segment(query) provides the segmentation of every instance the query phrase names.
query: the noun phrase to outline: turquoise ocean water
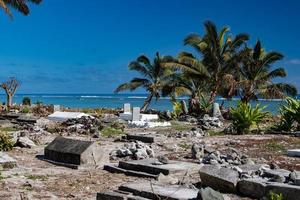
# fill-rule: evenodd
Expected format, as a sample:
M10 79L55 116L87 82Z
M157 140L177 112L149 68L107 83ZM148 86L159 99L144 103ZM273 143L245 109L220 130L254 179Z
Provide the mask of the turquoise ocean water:
M32 103L39 101L45 104L56 104L65 106L73 108L121 108L124 103L129 103L133 106L142 106L146 96L145 94L16 94L14 98L14 102L19 104L25 96L29 97ZM157 102L153 101L150 108L161 110L172 110L172 106L169 98L162 98ZM266 105L268 110L275 114L278 112L278 107L284 102L281 100L264 100L262 99L258 101L262 105ZM218 102L220 103L225 100L225 106L236 106L237 98L230 101L218 98ZM0 94L0 101L4 103L6 98L4 94ZM187 97L182 97L178 99L187 99ZM254 104L258 102L252 102ZM300 95L298 95L299 100Z

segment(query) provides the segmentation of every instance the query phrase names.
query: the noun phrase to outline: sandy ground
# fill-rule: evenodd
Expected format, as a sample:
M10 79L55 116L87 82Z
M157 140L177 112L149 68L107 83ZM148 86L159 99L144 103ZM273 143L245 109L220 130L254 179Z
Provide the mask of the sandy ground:
M132 177L121 174L114 174L104 171L99 166L94 168L76 170L54 165L50 163L37 159L35 155L42 155L45 145L41 145L31 149L27 149L15 148L11 151L7 153L18 161L18 167L1 172L2 174L2 180L0 180L0 200L13 199L91 199L95 199L96 193L110 189L116 189L124 183L132 181L141 180L141 178ZM169 159L188 160L194 162L190 157L190 147L195 142L203 143L224 153L228 147L233 147L240 150L258 162L265 162L269 163L274 162L283 168L291 170L295 169L300 171L300 158L291 158L286 155L286 150L290 148L300 148L300 138L281 135L257 135L235 136L217 136L201 138L197 139L193 138L179 138L165 137L164 131L161 131L162 137L156 144L152 145L157 155L162 154L168 155ZM122 145L122 142L115 143L112 138L101 140L101 143L116 146ZM130 130L130 132L139 132L142 130ZM241 199L230 195L236 199ZM54 139L54 136L48 139Z

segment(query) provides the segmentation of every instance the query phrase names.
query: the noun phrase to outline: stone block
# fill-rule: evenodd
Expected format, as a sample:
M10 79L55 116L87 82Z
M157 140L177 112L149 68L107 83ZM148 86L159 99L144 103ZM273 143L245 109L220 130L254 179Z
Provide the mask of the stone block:
M141 141L145 143L154 143L155 137L154 135L148 134L127 134L126 137L127 140L136 140Z
M294 200L299 200L300 196L300 186L291 185L287 184L279 183L268 183L266 187L266 195L268 195L271 191L276 193L279 194L281 193L283 195L283 199Z
M237 171L227 168L223 168L219 166L213 165L205 165L200 169L200 173L201 183L206 186L208 186L216 190L227 193L236 193L236 189L237 183L239 179L239 175Z
M296 157L300 157L300 149L291 149L293 150L288 150L287 154L289 155L287 156Z
M59 136L52 141L44 150L44 155L46 160L52 161L74 165L100 165L109 162L108 154L103 147L98 146L96 142L76 140L62 137Z
M237 185L239 194L256 199L260 199L264 197L266 192L266 185L262 179L243 179L245 180L240 180Z

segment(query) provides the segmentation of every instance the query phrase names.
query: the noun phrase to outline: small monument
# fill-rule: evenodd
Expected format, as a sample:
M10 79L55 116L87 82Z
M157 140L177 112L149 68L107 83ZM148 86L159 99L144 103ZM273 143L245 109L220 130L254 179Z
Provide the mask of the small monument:
M82 165L97 165L100 163L104 164L108 162L108 155L105 151L101 150L97 143L90 141L85 141L66 138L58 136L44 149L44 158L49 161L59 164L72 167Z
M130 103L125 103L123 109L125 114L126 113L131 113L131 108Z
M141 116L140 111L140 107L133 107L132 120L133 121L140 121Z

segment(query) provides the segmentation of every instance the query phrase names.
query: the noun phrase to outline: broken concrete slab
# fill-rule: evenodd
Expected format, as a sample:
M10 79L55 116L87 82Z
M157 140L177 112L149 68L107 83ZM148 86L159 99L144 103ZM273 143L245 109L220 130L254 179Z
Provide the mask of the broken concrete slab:
M119 190L126 191L131 193L137 196L139 196L150 199L161 199L180 200L196 200L198 195L198 189L191 189L186 186L182 185L166 185L157 183L145 182L134 182L132 183L128 183L123 185L119 187Z
M97 193L97 195L96 199L99 200L149 200L149 199L132 195L132 194L127 192L116 190L118 191L109 191L101 193Z
M31 115L20 115L16 120L19 122L31 123L32 124L36 123L38 119L39 118Z
M57 137L45 148L44 153L45 159L56 162L74 165L98 165L110 162L109 161L108 154L106 150L102 149L97 143L89 141L76 140L62 137Z
M12 168L16 166L17 165L17 161L13 158L9 156L9 155L2 152L0 152L0 167L4 169L8 168Z
M154 143L155 141L156 135L149 133L151 134L147 133L142 133L138 134L126 134L126 136L125 136L127 140L136 140L141 141L145 143Z
M168 164L165 164L157 165L157 160L153 158L149 159L140 160L124 161L120 161L119 163L119 167L128 170L143 172L155 175L159 175L161 173L165 175L174 174L183 174L187 173L187 172L191 174L193 173L197 173L201 167L201 165L193 163L186 162L176 161L171 160Z
M48 119L55 121L65 121L69 119L77 119L83 117L89 117L93 118L93 117L87 114L79 112L64 112L58 111L48 116Z
M292 149L287 151L288 156L295 157L300 157L300 149Z
M272 178L272 177L277 176L282 176L286 178L288 178L291 172L287 170L283 169L275 169L273 170L265 170L264 172L264 176Z
M212 165L205 165L200 169L199 174L200 172L201 183L206 186L208 186L219 191L229 193L236 193L237 189L236 190L237 183L239 179L239 174L237 171L227 168L221 168L220 166Z
M158 175L149 174L149 173L142 172L131 170L129 170L123 169L117 166L113 165L104 165L104 168L103 169L112 173L122 173L128 176L133 176L147 178L152 178L157 179L158 177Z
M238 193L244 196L251 197L251 198L260 199L264 197L266 193L266 184L264 180L259 178L255 179L244 179L239 181L237 185L238 191Z

